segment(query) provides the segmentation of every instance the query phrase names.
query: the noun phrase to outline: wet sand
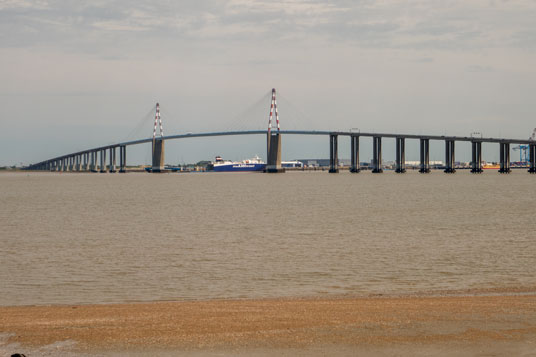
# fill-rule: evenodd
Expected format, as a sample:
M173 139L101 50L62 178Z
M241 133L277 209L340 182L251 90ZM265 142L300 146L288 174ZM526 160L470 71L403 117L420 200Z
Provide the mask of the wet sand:
M358 353L374 356L405 355L511 355L536 356L536 294L509 295L502 294L489 296L419 296L395 297L241 300L137 303L131 304L49 306L0 307L0 351L5 354L19 352L34 355L103 355L227 355L354 355Z

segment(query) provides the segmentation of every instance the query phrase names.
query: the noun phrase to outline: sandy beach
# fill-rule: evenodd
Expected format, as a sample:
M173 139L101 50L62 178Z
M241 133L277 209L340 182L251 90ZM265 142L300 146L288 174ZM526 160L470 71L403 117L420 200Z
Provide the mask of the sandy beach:
M353 355L360 353L373 356L404 355L502 355L536 356L536 294L500 295L478 296L430 296L343 298L196 301L192 302L166 302L95 305L0 307L0 352L7 354L18 352L31 356L56 354L61 351L65 355L241 355Z

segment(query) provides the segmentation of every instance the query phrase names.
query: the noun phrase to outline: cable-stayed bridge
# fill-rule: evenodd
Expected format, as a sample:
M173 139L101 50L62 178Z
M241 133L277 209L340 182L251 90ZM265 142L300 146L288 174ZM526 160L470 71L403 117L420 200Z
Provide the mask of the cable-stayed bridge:
M247 130L223 131L177 134L164 136L161 117L158 102L155 111L153 138L148 138L121 142L80 151L59 156L30 165L25 169L32 170L61 171L126 172L126 155L128 146L152 143L152 172L164 172L165 141L193 138L245 135L258 135L266 137L267 143L267 161L266 172L283 172L281 165L281 139L283 135L314 135L329 136L330 154L330 167L329 172L334 173L338 172L338 140L340 136L349 136L351 145L351 160L350 171L354 173L360 172L359 161L360 143L360 137L373 137L372 173L383 173L382 154L382 139L387 138L396 139L395 172L400 173L406 172L405 147L406 140L418 140L420 144L420 173L430 173L430 140L443 141L445 145L445 173L455 173L455 142L470 142L472 151L471 172L476 173L482 173L482 143L496 143L499 147L500 158L499 173L511 173L510 162L510 144L527 145L529 156L529 173L536 173L536 139L534 134L527 140L500 138L473 137L380 133L372 133L349 131L282 130L280 128L275 89L272 89L272 98L268 126L267 130ZM115 157L119 148L119 160ZM156 134L159 127L159 135Z

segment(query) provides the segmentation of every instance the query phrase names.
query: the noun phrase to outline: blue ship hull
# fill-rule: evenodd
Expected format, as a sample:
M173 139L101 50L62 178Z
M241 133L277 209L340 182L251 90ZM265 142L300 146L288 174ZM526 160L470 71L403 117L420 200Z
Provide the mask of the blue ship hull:
M262 171L266 168L266 164L262 163L233 163L231 164L215 165L214 167L214 171L217 172L232 172L253 171Z

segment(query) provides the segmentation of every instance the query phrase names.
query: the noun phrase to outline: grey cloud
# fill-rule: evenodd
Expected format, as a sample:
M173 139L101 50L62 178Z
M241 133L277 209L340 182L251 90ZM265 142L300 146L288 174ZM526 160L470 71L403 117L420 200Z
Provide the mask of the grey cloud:
M264 0L256 1L233 0L221 1L152 1L138 0L94 1L88 4L61 0L47 2L20 2L21 6L0 7L1 46L6 47L21 47L47 44L74 50L78 44L82 51L86 45L111 46L131 42L131 36L159 41L171 38L206 40L221 39L240 41L269 38L275 41L293 40L317 36L316 41L337 42L376 47L438 48L498 46L536 47L535 34L528 19L536 10L536 4L526 1L522 11L501 12L502 8L497 9L479 1L466 5L462 2L445 3L436 1L420 2L331 1L315 1L298 0L282 2Z
M471 65L466 67L468 72L482 73L486 73L493 72L494 70L491 66L475 65Z

